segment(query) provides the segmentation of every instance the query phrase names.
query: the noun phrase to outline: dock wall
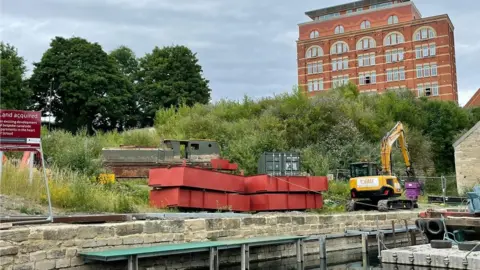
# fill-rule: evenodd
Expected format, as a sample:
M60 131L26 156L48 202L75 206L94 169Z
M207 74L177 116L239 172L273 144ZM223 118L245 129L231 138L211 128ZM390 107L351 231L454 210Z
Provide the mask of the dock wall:
M266 236L299 235L313 235L342 233L347 229L376 228L377 222L381 228L391 227L391 222L395 221L398 226L403 225L406 219L411 226L419 213L403 211L391 213L341 214L336 215L300 214L264 215L236 218L171 220L139 221L86 225L56 224L23 226L0 231L0 268L9 270L48 269L125 269L126 262L102 264L86 264L78 255L78 251L93 251L117 248L149 246L168 243L244 238ZM140 260L139 264L145 269L187 269L208 265L208 254L191 254L193 255L172 256ZM258 261L295 256L295 249L293 245L281 245L251 248L250 261ZM360 245L360 237L327 239L327 251L349 251L353 254ZM240 260L240 252L236 250L220 251L220 263L237 264ZM305 254L319 253L318 241L305 243ZM406 236L398 234L397 243L408 241ZM372 235L371 245L377 245Z

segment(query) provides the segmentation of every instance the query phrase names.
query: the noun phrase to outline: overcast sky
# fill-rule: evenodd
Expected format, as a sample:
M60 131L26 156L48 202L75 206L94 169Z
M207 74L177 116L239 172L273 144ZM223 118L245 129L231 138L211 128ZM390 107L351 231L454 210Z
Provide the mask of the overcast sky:
M304 15L305 11L348 2L348 0L301 0L297 1L285 0L0 0L0 30L1 40L10 43L18 48L19 52L27 61L30 73L32 68L31 63L39 60L54 36L72 37L77 36L85 38L92 42L99 42L107 53L120 45L125 45L133 49L138 56L142 56L156 46L179 44L186 45L196 52L204 71L204 76L209 79L214 102L220 98L239 99L245 94L254 98L289 91L297 84L296 41L298 34L298 23L310 20ZM480 0L418 0L414 2L424 17L448 13L455 27L459 99L461 105L465 104L480 85L479 77L480 71L480 27L478 23L480 16Z

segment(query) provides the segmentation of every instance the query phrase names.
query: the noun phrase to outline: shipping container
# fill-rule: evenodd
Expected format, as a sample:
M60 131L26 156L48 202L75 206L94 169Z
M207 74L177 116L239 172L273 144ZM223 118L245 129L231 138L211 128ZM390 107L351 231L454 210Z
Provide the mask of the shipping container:
M277 176L295 176L301 174L301 170L300 165L301 165L300 158L300 154L296 152L264 152L260 157L258 164L258 174L265 174Z

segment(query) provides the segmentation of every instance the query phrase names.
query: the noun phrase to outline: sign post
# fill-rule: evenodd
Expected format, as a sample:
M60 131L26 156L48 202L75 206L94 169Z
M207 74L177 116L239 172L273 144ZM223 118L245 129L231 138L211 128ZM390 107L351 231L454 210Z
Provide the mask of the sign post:
M0 110L0 153L16 151L31 152L32 158L34 153L39 153L41 157L43 176L45 182L49 211L49 216L47 220L53 221L53 217L51 199L46 171L41 138L41 112L37 111L4 110L3 110ZM32 171L33 165L33 160L30 160L30 168ZM29 173L29 181L32 181L32 172ZM2 176L0 166L0 184Z

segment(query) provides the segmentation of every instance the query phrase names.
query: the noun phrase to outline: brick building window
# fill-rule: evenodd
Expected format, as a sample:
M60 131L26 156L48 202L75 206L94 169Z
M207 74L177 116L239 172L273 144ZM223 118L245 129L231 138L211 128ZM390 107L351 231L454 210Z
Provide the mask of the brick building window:
M349 49L347 43L343 42L344 41L341 41L334 43L331 48L330 53L333 54L339 54L343 53L348 52Z
M370 66L375 65L375 53L369 53L367 54L362 54L358 55L358 66L361 67L366 66Z
M312 62L307 64L307 73L309 74L313 74L322 73L323 71L323 62L321 61L317 61L319 62Z
M333 81L333 87L337 87L343 85L348 84L349 79L348 75L345 75L341 76L334 76L332 77Z
M342 25L338 25L337 27L336 25L334 32L335 34L339 34L344 33L344 27Z
M426 40L427 39L435 38L436 36L435 30L431 27L421 27L415 31L413 37L414 41Z
M403 48L397 48L399 49L388 50L385 52L386 62L387 63L392 63L399 62L404 60L404 52Z
M370 37L363 37L357 42L356 47L357 50L363 50L367 49L374 48L376 47L376 43L374 39Z
M426 44L415 46L415 51L416 59L427 58L425 57L435 56L436 54L436 47L435 43L431 43L433 44Z
M437 64L435 63L429 63L421 65L416 65L416 74L417 78L422 78L434 76L437 76L438 72L437 71Z
M400 44L404 42L404 38L402 34L398 32L392 32L387 35L384 40L384 45L386 46Z
M391 15L393 16L389 16L388 20L388 24L397 24L399 21L397 16L395 15Z
M437 82L432 82L434 83L430 83L418 84L417 87L418 95L419 97L426 96L438 96L439 94L439 87Z
M307 50L306 54L306 58L312 58L316 57L323 56L323 51L321 47L319 46L313 46L308 49Z
M332 59L332 63L331 61L332 67L332 71L343 70L348 69L348 57L344 57L342 58L338 58Z
M310 37L311 39L319 37L319 31L315 30L310 33Z
M405 80L405 71L404 67L397 67L399 68L395 68L387 69L387 82Z
M308 81L308 91L316 91L323 90L323 79L313 79Z
M362 85L375 84L376 82L376 73L375 71L371 71L369 72L363 72L359 73L359 84Z
M370 21L366 20L365 20L361 22L361 29L367 29L371 27L371 25Z

